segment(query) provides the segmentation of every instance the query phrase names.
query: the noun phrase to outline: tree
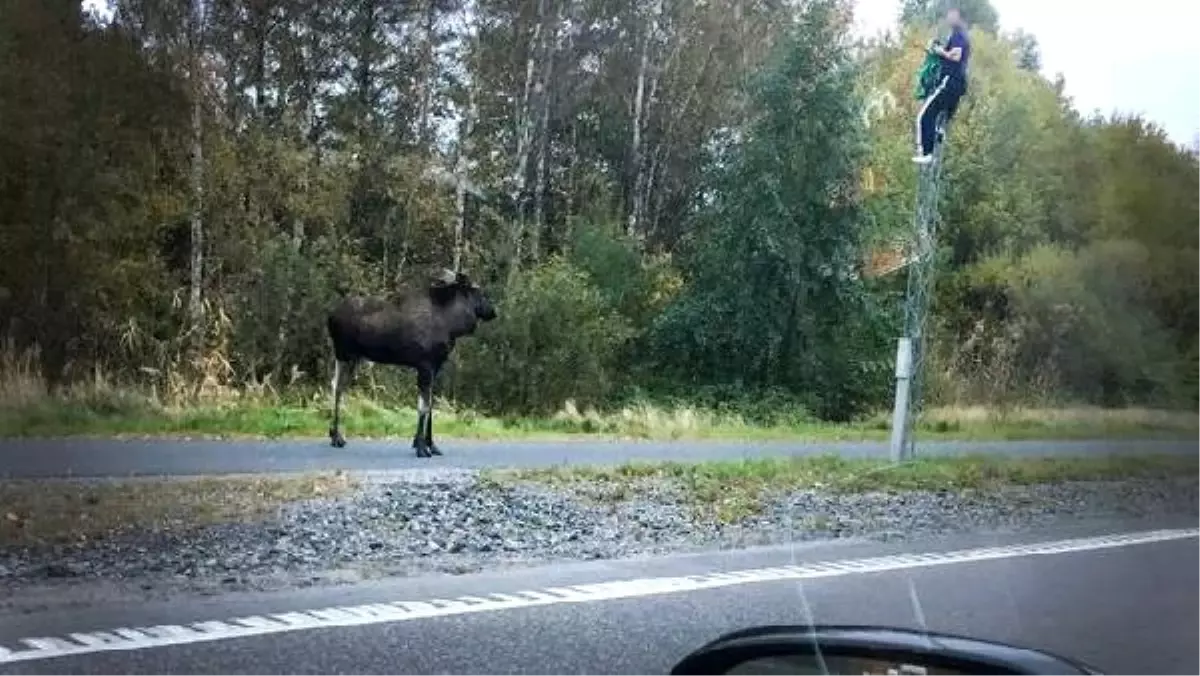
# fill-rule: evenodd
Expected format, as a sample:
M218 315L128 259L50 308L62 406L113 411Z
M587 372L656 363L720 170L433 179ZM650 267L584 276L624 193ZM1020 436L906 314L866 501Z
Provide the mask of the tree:
M0 317L0 333L21 348L40 347L44 374L55 384L78 375L77 368L115 357L146 359L144 337L173 331L165 319L177 280L168 273L170 250L164 251L172 227L185 222L188 116L186 89L168 63L149 60L134 36L122 26L101 26L83 17L79 3L65 0L5 0L0 25L0 180Z
M683 394L691 403L789 401L835 419L887 403L891 328L904 275L859 282L853 270L866 251L896 253L912 230L912 78L931 27L950 0L908 0L903 30L851 48L845 43L849 1L423 0L407 4L374 0L111 0L112 18L84 16L75 0L0 0L0 338L39 351L46 376L65 381L94 368L181 397L238 386L324 385L329 373L319 315L341 288L386 293L447 264L467 268L503 301L529 305L463 356L459 392L473 404L510 412L555 409L564 397L601 406L626 393ZM950 131L944 179L934 349L942 391L983 398L1011 373L1016 398L1046 390L1075 400L1160 403L1190 388L1168 381L1198 361L1197 147L1179 148L1147 120L1080 115L1065 94L1065 80L1042 78L1036 41L1021 33L995 35L995 11L983 0L960 4L975 27L971 89ZM543 324L569 315L569 322L548 333ZM1087 374L1091 362L1106 365L1102 379Z
M1035 36L1019 29L1005 38L1012 46L1012 52L1018 68L1035 73L1041 72L1042 63L1040 46Z
M862 229L855 187L865 147L862 108L839 1L815 0L804 4L774 50L763 73L752 81L748 95L754 109L754 121L739 132L744 138L728 143L704 211L700 216L694 249L685 266L687 286L658 322L658 355L684 381L700 385L739 382L753 389L781 388L804 397L823 418L846 419L860 411L875 380L865 376L887 352L882 344L872 344L873 312L863 286L854 273Z

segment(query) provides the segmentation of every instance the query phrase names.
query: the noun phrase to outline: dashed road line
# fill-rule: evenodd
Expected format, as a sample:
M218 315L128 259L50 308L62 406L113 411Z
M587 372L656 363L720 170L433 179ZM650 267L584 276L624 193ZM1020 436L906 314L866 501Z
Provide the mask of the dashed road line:
M684 576L632 579L514 592L464 596L454 599L432 599L331 607L300 611L195 622L185 625L171 624L132 628L125 627L89 632L75 632L62 636L20 638L8 646L0 645L0 664L40 660L102 652L137 650L316 629L369 625L466 614L572 603L585 603L701 590L774 581L836 577L1025 557L1090 551L1199 537L1200 529L1172 529L1100 536L1038 543L952 551L906 554Z

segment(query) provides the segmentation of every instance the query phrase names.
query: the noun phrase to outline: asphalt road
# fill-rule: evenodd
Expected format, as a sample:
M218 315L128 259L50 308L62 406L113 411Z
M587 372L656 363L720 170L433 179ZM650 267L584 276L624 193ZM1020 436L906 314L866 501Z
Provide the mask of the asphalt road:
M548 442L444 440L440 445L446 456L432 459L416 459L406 440L384 441L352 440L345 449L333 449L323 440L251 441L237 440L174 440L0 439L0 477L20 478L272 473L340 469L358 471L380 471L419 468L449 467L464 468L543 466L559 464L598 464L631 461L674 460L685 461L775 456L799 456L833 452L848 457L884 457L889 450L885 442L718 442L696 441L658 442L581 440ZM929 442L919 445L920 454L991 453L1014 455L1068 455L1140 452L1198 454L1200 443L1193 441L1103 441Z
M1079 659L1109 673L1197 673L1198 598L1195 520L1166 539L1095 546L1060 545L1064 538L1088 534L1057 532L1006 536L977 536L905 545L859 543L754 550L619 562L598 562L457 577L419 578L342 587L140 603L110 603L88 609L0 616L0 673L665 673L686 653L725 632L768 623L868 623L951 632L1039 648ZM29 639L170 623L189 623L356 604L376 604L541 589L622 579L591 593L593 597L523 603L511 608L476 611L447 610L349 626L318 626L251 635L211 640L166 637L158 647L28 659L29 647L41 644L53 653L54 641ZM789 565L805 579L728 581L722 586L662 593L651 590L660 577ZM1041 548L1004 548L1000 559L978 555L929 557L870 558L906 552L942 552L994 547L1042 542ZM27 659L11 661L22 649Z

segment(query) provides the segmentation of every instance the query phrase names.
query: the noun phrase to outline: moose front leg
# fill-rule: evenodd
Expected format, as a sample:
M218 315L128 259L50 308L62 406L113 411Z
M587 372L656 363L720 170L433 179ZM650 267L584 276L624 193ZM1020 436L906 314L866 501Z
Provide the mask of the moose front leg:
M428 406L424 430L424 439L425 445L431 456L440 456L443 454L434 442L432 433L433 417L433 406L432 389L433 381L436 380L437 371L434 371L430 379L430 385L429 390L425 397Z
M416 457L429 457L442 454L432 442L432 411L433 407L432 394L432 385L435 375L433 369L421 368L418 371L418 422L412 445L416 452Z
M331 384L332 396L332 420L329 432L332 447L341 448L347 444L340 428L340 407L342 395L349 386L353 378L357 365L357 360L346 360L336 359L334 373Z

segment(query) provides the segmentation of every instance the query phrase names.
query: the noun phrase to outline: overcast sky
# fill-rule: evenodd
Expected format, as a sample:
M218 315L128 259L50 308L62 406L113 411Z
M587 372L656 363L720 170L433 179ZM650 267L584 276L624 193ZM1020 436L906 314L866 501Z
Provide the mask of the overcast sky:
M1200 40L1193 34L1200 23L1200 3L1195 0L1142 0L1132 3L1085 0L991 0L999 15L1002 31L1021 29L1036 36L1041 48L1044 72L1050 78L1060 71L1066 79L1066 91L1082 113L1094 111L1139 113L1161 126L1176 142L1190 145L1200 129ZM871 33L894 26L901 0L856 0L859 29Z

